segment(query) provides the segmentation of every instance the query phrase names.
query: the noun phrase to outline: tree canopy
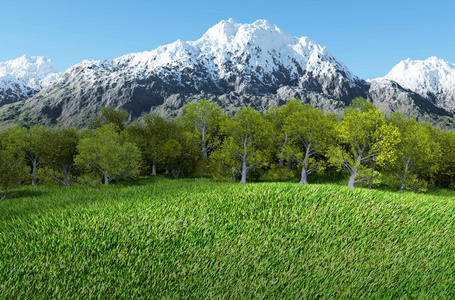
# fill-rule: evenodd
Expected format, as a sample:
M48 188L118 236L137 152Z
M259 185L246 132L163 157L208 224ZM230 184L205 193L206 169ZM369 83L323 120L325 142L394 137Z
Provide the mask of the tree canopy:
M86 130L77 147L78 154L75 159L75 163L86 170L90 174L98 174L102 176L104 185L108 185L112 180L130 177L133 177L139 174L140 159L140 152L137 146L129 142L125 142L124 138L118 133L114 124L108 124L94 130Z

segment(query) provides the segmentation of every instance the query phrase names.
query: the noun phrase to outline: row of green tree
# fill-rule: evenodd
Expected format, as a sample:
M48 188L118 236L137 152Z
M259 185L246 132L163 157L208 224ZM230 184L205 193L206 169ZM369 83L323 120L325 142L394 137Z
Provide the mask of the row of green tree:
M0 134L0 180L3 190L3 199L12 185L29 183L34 185L52 180L68 187L74 183L91 185L108 184L114 180L134 178L142 173L155 175L160 171L171 173L177 180L184 172L199 175L210 173L217 179L245 183L250 175L261 170L278 177L298 172L301 184L307 184L309 175L314 172L322 172L328 168L346 168L350 173L349 188L364 180L370 189L379 179L380 174L388 173L399 181L401 190L426 190L427 182L454 187L455 163L455 131L445 131L395 113L387 117L372 104L361 98L357 98L345 110L341 118L295 100L290 100L283 106L270 108L264 115L249 107L240 108L233 116L226 115L219 106L204 99L184 106L180 118L166 119L157 114L149 113L127 125L127 111L104 107L98 116L92 118L85 129L78 131L73 128L48 128L38 125L28 129L21 127L4 128Z

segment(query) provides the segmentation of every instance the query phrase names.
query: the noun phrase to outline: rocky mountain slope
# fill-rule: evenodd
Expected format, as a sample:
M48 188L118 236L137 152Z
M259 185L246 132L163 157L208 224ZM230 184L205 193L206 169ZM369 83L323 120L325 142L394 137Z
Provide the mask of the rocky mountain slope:
M251 106L263 112L270 106L282 105L288 98L296 98L328 111L340 111L356 97L368 98L386 112L404 110L417 119L450 126L452 118L451 114L415 93L389 80L382 80L371 84L357 77L324 47L306 37L297 38L284 33L278 27L262 19L250 24L239 24L230 19L213 26L197 41L185 42L180 40L148 52L128 54L113 60L94 61L88 60L70 68L55 81L30 99L0 108L0 120L4 122L47 123L63 123L82 127L89 117L106 105L128 110L132 118L139 117L143 112L156 111L169 115L176 115L185 103L205 98L218 103L229 113L243 106Z
M29 98L34 95L57 79L60 74L52 60L41 57L29 57L25 55L16 59L4 62L0 62L0 105L6 104Z

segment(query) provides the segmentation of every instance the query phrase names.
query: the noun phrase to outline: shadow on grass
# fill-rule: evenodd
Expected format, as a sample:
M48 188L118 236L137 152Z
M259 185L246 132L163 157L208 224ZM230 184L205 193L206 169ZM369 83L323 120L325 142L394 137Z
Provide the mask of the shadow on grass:
M129 187L144 186L149 184L153 184L155 182L163 180L163 178L169 179L173 179L172 175L168 174L159 174L157 175L148 175L140 176L139 178L135 179L124 180L120 181L116 181L109 183L110 188L111 187Z
M23 190L13 190L7 193L7 195L5 199L3 199L4 201L7 200L17 199L31 197L38 197L49 193L41 191L34 191L26 189L21 189Z
M350 174L348 171L344 170L338 171L333 170L322 173L309 174L308 178L308 183L323 184L328 184L347 185L349 181Z
M455 192L446 187L434 186L428 183L428 190L422 193L411 191L399 191L400 183L397 179L383 174L378 184L373 185L372 190L376 190L400 194L401 193L410 193L416 195L427 195L443 197L455 197ZM308 175L308 180L309 184L333 184L347 187L350 175L350 172L346 170L327 170L322 173L316 173ZM296 176L282 180L278 180L274 179L269 176L264 176L257 180L253 180L249 182L275 182L279 181L284 182L293 182L297 183L300 181L300 177ZM361 182L356 184L355 188L368 188L368 182Z

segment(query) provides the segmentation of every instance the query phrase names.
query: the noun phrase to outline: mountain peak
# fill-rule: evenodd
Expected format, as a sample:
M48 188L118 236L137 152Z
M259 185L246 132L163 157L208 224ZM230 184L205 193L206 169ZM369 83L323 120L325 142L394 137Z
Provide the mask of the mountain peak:
M208 40L221 43L229 43L236 34L241 24L236 23L231 17L229 20L223 20L209 29L203 36L201 39L204 40Z
M405 87L420 93L426 94L429 93L438 94L438 88L442 86L452 86L455 82L455 65L435 56L432 56L425 60L415 60L407 59L402 61L392 68L392 70L384 77L393 80Z
M58 73L58 70L54 62L50 59L40 56L30 56L24 55L15 59L4 62L0 62L0 77L5 76L15 76L20 78L28 76L31 74L35 74L39 77L46 76L50 73Z
M455 68L455 65L450 63L447 61L436 56L432 56L425 60L413 60L409 58L398 63L387 76L391 73L393 74L395 72L391 72L396 68L397 70L402 69L411 69L414 71L419 71L424 70L431 71L435 71L438 69L451 69Z
M197 41L202 42L216 43L220 45L231 44L237 45L254 44L258 44L262 45L267 44L266 41L272 42L274 47L279 43L284 43L288 44L297 39L285 33L275 25L265 20L258 20L250 24L245 24L237 23L232 19L224 20L212 27L204 34L202 38Z
M0 100L2 104L19 100L25 97L28 97L47 86L59 76L59 73L55 64L52 60L41 56L30 56L24 55L15 59L4 62L0 62Z
M455 65L435 56L432 56L425 60L415 60L407 59L402 61L392 68L392 69L384 78L392 80L398 83L398 84L419 94L423 97L431 99L437 105L451 111L455 111Z

